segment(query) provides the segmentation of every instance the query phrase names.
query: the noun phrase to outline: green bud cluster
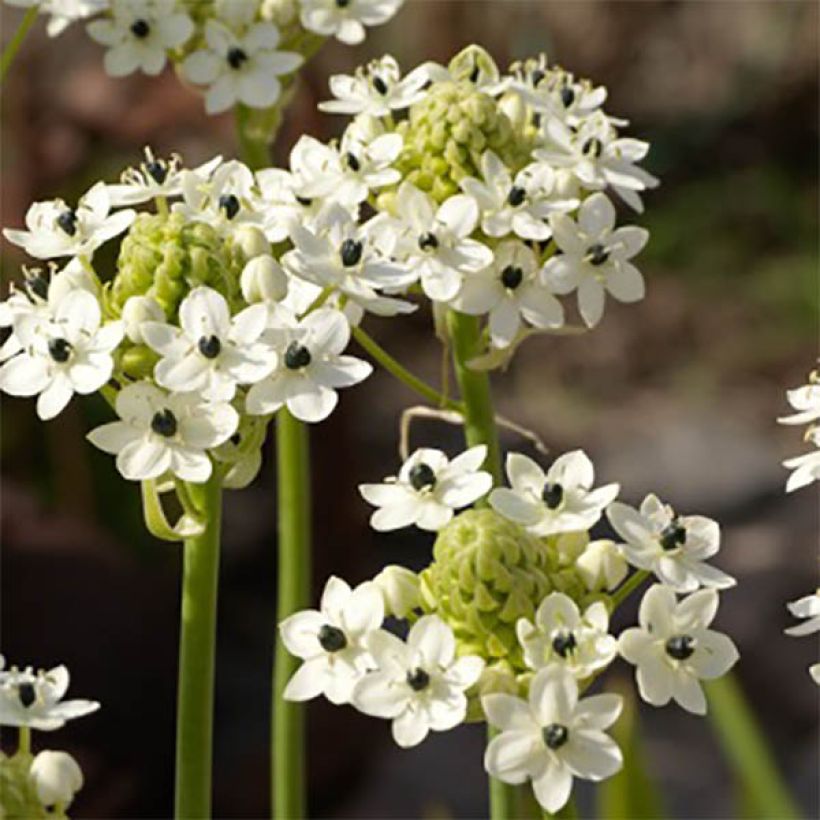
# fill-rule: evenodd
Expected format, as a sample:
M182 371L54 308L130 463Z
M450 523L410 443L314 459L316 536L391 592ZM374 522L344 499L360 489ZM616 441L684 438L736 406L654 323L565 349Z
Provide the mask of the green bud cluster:
M35 820L48 817L66 817L63 812L48 813L39 801L33 781L29 775L33 755L20 751L10 757L0 754L0 816L5 820Z

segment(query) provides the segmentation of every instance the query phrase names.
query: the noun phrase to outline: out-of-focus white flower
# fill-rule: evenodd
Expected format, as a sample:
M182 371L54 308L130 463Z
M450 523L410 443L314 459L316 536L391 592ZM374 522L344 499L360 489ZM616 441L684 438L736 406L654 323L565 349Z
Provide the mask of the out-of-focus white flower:
M60 199L31 204L26 214L25 221L27 230L4 229L3 234L10 242L21 247L32 257L46 259L70 256L89 256L103 243L125 231L133 221L136 215L132 209L110 213L111 204L107 187L104 183L98 182L81 197L76 208L72 208Z
M278 51L280 36L276 26L264 22L253 24L241 36L214 19L206 21L205 30L206 47L189 55L182 64L182 72L192 83L209 86L205 99L207 113L214 114L227 110L238 102L254 108L267 108L277 101L281 93L281 84L277 76L292 73L303 61L302 55L294 52Z
M97 42L108 47L104 59L105 71L112 77L126 76L139 69L147 75L158 75L166 65L168 51L177 48L187 41L194 32L194 24L190 17L181 10L176 0L110 0L111 17L92 21L87 27L89 35Z
M636 678L641 696L647 702L656 706L663 706L673 699L686 710L696 714L706 714L707 705L699 680L719 678L734 665L739 657L736 647L729 637L708 628L717 613L719 597L715 590L699 590L679 602L671 588L657 583L644 594L639 611L639 627L627 629L619 637L619 654L637 667Z
M56 37L69 25L76 21L88 18L107 9L111 0L4 0L8 5L26 8L37 6L42 14L51 15L46 29L49 37Z
M365 26L382 25L398 11L404 0L301 0L300 20L306 30L325 36L331 36L348 45L356 45L365 39Z
M785 634L796 637L808 635L820 631L820 588L814 594L805 596L788 604L788 608L793 617L805 619L803 623L786 629ZM820 685L820 663L815 663L809 669L810 675L815 682Z
M811 452L785 460L782 465L793 471L786 484L786 492L792 492L820 479L820 427L815 427L809 431L806 437L817 449Z
M65 808L73 801L74 795L83 787L83 777L81 769L74 758L68 752L45 750L38 753L32 762L29 771L29 777L34 785L37 796L43 807L48 807L58 804Z
M373 513L370 522L372 527L379 531L389 531L411 525L430 531L437 531L453 518L454 510L467 506L486 494L492 486L492 476L480 468L487 456L487 446L479 445L467 450L451 461L439 450L424 448L417 450L403 464L397 477L390 477L380 484L363 484L359 486L360 493L367 502L380 508Z
M787 391L787 400L796 413L778 419L778 423L790 425L812 424L820 419L820 383L811 380L809 383L798 388Z

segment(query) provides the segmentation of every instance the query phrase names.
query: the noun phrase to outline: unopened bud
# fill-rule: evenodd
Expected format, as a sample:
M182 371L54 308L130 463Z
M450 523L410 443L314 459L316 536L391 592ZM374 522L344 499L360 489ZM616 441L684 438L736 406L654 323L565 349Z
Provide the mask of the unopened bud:
M613 541L604 539L591 542L576 560L576 570L590 591L611 590L618 586L625 578L628 570L628 565L621 551Z
M233 236L233 241L237 247L241 250L245 258L249 260L261 255L270 253L270 244L264 234L258 227L251 225L243 225L234 231Z
M388 565L372 580L383 595L386 614L400 618L404 618L411 612L421 606L419 579L417 575L408 569L397 565Z
M288 290L288 281L287 276L281 267L271 256L262 254L251 259L245 266L242 272L240 281L242 293L246 301L251 305L260 302L279 301L284 298Z
M142 323L150 321L165 322L165 315L163 309L153 298L145 296L132 296L127 299L122 311L122 319L125 324L125 331L128 338L135 344L145 344L141 329Z
M39 753L33 760L29 771L30 777L33 782L39 801L46 807L58 804L65 806L71 803L76 792L83 787L83 777L80 767L70 754L60 751L50 751L46 750Z

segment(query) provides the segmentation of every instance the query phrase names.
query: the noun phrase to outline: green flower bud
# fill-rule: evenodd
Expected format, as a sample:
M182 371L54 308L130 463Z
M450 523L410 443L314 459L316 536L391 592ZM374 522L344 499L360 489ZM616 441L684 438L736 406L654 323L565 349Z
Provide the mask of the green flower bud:
M150 296L160 305L169 319L176 315L180 302L191 289L204 284L221 292L229 302L236 302L239 294L239 274L244 261L241 249L237 248L233 251L211 226L200 222L189 222L180 214L143 214L138 215L122 242L117 267L117 273L107 293L108 308L114 315L119 316L128 297L139 295Z
M0 817L9 820L37 820L51 816L39 800L34 781L30 777L30 768L33 758L31 754L18 751L15 755L8 757L0 753ZM61 813L52 816L61 817L66 816Z

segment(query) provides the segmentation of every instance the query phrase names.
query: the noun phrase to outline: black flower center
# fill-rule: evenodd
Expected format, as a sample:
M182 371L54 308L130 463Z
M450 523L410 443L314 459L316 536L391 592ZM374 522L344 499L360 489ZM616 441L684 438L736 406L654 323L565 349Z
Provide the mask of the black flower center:
M337 7L342 9L347 7L349 5L350 1L351 0L335 0Z
M348 238L343 242L340 250L340 254L342 262L345 267L351 267L357 265L361 260L363 249L362 243L356 240Z
M415 490L420 491L426 488L431 488L435 486L436 482L436 476L432 468L428 465L424 463L418 463L411 468L409 475L409 481L411 485Z
M155 160L153 160L145 165L145 169L150 176L159 184L163 184L166 179L168 170L165 164Z
M150 32L150 27L147 21L143 19L137 19L131 24L130 29L134 36L140 39L146 38Z
M695 640L692 636L686 635L677 635L669 638L665 645L666 653L671 657L679 661L683 661L692 656L695 650Z
M558 483L548 483L544 485L542 492L542 499L549 509L554 510L558 508L562 502L564 494L563 487Z
M545 745L552 750L556 750L563 746L568 741L569 733L567 727L556 723L552 723L542 729L542 735Z
M308 348L296 341L292 341L286 349L284 356L285 365L288 369L297 370L308 366L311 361L311 354Z
M571 106L575 99L575 93L573 89L568 86L563 86L560 91L560 98L564 106L567 107Z
M526 190L519 186L513 186L510 190L507 199L508 204L513 207L518 207L524 202L526 195Z
M563 632L554 636L552 642L552 649L563 659L578 646L573 632Z
M305 207L309 207L312 203L312 199L306 197L296 196L296 199L298 203Z
M523 279L523 270L519 267L511 265L507 265L501 272L501 281L505 288L512 290L515 290L521 283Z
M603 245L597 243L588 248L588 253L589 261L592 265L599 266L605 263L609 257L609 253Z
M378 76L374 76L372 79L372 84L376 91L383 96L387 94L388 88L386 84L382 78Z
M597 158L601 155L603 148L602 141L594 137L587 140L582 147L582 153L590 155Z
M29 293L42 299L46 299L48 294L49 281L42 271L38 269L27 273L25 283Z
M439 242L436 236L431 232L426 232L419 237L418 241L419 249L427 251L425 250L435 249L439 246Z
M661 546L664 550L671 551L682 545L686 542L686 529L676 520L674 520L662 530L659 539Z
M229 49L226 56L226 59L229 65L232 69L237 70L249 59L248 56L244 50L235 46Z
M29 682L18 684L18 696L20 701L24 708L27 708L35 702L36 698L36 691L34 685Z
M318 640L321 646L326 652L333 653L343 650L347 645L347 639L345 633L340 629L329 624L325 624L320 629L318 633Z
M426 671L420 668L415 668L417 669L408 672L406 677L407 683L413 691L420 692L429 686L430 682L430 676Z
M203 336L199 339L198 344L199 351L206 359L215 359L221 353L221 343L218 337L214 335Z
M236 216L240 209L240 203L237 197L231 194L220 195L218 202L219 208L224 211L225 215L228 220L232 220Z
M544 78L546 76L544 71L540 69L537 69L532 72L531 77L532 85L537 86Z
M170 409L166 408L155 413L151 421L151 428L153 432L164 437L168 438L172 437L176 434L178 425L176 417Z
M72 349L72 345L66 340L62 338L54 338L49 341L48 346L48 350L49 354L54 361L58 363L65 363L70 357Z
M353 172L358 172L360 169L360 163L357 157L351 152L346 152L345 159L348 166Z
M232 435L229 440L234 446L238 446L241 442L242 438L240 433L237 432Z
M56 220L58 227L65 233L70 236L74 236L77 231L77 215L75 210L71 209L68 209L59 214Z

